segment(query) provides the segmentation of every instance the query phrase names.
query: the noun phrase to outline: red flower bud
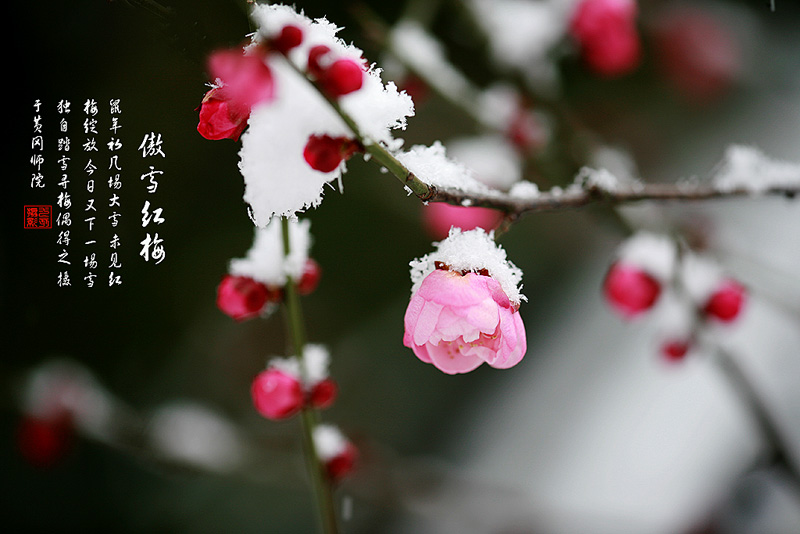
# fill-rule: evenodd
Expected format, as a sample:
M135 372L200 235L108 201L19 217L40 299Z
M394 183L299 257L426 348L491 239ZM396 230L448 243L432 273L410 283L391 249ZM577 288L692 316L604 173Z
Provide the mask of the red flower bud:
M612 265L606 276L603 287L605 296L612 308L624 317L629 319L649 309L653 306L661 292L661 287L658 281L650 275L635 266L622 264L618 262Z
M320 82L324 90L332 97L337 98L353 92L361 88L363 84L364 71L362 67L359 63L351 59L345 58L336 60L320 77Z
M252 400L257 411L263 416L272 420L278 420L290 417L302 409L304 397L302 387L298 379L289 374L274 368L270 368L257 375L252 384L251 389Z
M358 143L345 137L333 137L326 135L311 135L305 148L303 154L305 160L312 168L321 172L331 172L335 170L341 162L347 159L360 148Z
M309 402L312 407L319 409L325 409L332 405L338 393L338 388L335 382L331 378L326 378L315 384L311 389L309 396Z
M584 0L578 4L570 22L569 31L580 47L584 59L590 68L599 74L610 77L625 74L637 66L640 60L641 53L639 39L635 25L637 8L635 0Z
M210 140L231 139L237 141L246 127L250 112L249 108L239 105L228 97L223 88L214 88L206 93L201 104L197 129L203 137Z
M300 295L307 295L313 292L318 285L321 277L321 268L317 262L311 258L308 258L304 265L303 271L297 284L297 290Z
M358 457L358 451L355 446L348 442L344 449L339 453L325 462L325 466L327 474L333 482L338 482L352 472L355 467Z
M666 360L675 362L678 361L683 360L687 353L690 347L690 342L687 340L671 340L664 343L661 347L661 353Z
M73 433L71 425L67 417L54 420L48 420L30 416L25 416L20 422L17 432L17 444L22 455L28 462L37 467L51 467L61 460L69 449L72 443Z
M303 35L303 30L299 27L291 24L283 27L278 35L271 40L271 47L282 54L286 55L289 51L302 43Z
M516 113L509 126L506 134L508 138L519 151L525 154L529 153L543 145L545 136L541 127L533 114L526 110L521 110Z
M213 78L221 80L228 99L233 101L237 105L249 110L258 103L271 100L274 95L274 87L271 70L264 61L264 58L258 55L244 55L241 50L224 50L213 53L209 58L209 70Z
M745 303L746 291L744 287L735 280L731 279L726 279L721 283L719 287L709 298L704 307L705 314L722 322L730 322L738 317Z
M234 319L239 321L258 316L268 300L276 300L281 293L275 291L271 291L263 284L245 276L225 275L217 289L217 306L225 313Z
M325 45L316 45L310 49L309 54L307 71L313 76L318 79L321 78L324 72L329 65L322 59L330 53L330 48Z
M734 32L709 12L699 7L677 6L659 16L653 32L656 56L659 66L667 78L681 95L692 102L700 104L707 103L722 95L728 89L740 73L742 60L741 50Z

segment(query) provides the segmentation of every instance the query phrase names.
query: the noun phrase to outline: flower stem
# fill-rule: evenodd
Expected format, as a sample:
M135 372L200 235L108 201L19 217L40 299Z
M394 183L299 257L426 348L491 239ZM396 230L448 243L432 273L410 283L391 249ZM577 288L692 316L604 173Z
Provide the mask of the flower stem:
M312 408L304 407L301 413L301 422L304 452L319 515L320 529L324 534L336 534L338 529L333 496L333 491L323 465L317 454L313 438L313 431L318 422L317 413ZM294 353L301 363L300 368L305 375L305 367L302 363L304 356L305 334L299 297L293 280L289 277L284 288L287 323L287 329L293 345ZM287 218L281 218L284 256L289 256L291 249L289 230L289 222Z

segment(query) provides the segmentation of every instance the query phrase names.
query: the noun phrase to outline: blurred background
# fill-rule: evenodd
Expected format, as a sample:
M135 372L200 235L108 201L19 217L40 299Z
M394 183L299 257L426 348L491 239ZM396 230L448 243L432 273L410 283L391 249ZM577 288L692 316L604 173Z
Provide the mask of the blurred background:
M215 307L215 290L231 258L244 257L253 237L238 169L238 142L205 140L196 132L198 107L207 87L205 57L214 49L241 45L251 30L245 1L139 1L18 2L12 9L12 49L23 56L21 76L12 75L6 92L13 112L11 194L0 245L5 281L0 290L9 345L2 359L2 515L19 532L314 532L315 517L306 481L297 419L274 424L259 417L251 407L249 384L271 356L284 354L287 343L281 315L236 324ZM309 212L314 240L311 253L324 269L319 289L303 301L309 340L329 346L341 396L323 418L339 425L362 451L361 467L338 491L345 532L621 533L756 532L783 534L800 531L800 486L785 465L800 465L800 314L800 205L780 198L711 202L701 205L632 206L623 213L631 220L700 237L708 251L754 291L742 322L722 334L777 419L789 446L778 463L752 414L710 359L698 353L677 366L659 359L653 322L623 323L604 304L599 287L614 250L624 238L606 208L526 215L500 242L523 272L528 355L510 372L483 367L468 375L448 376L421 362L401 343L409 289L408 261L432 251L420 204L368 162L350 160L342 194L330 189L321 208ZM614 80L600 77L585 66L565 35L551 52L553 100L574 114L579 138L620 150L609 166L624 169L627 156L636 161L634 172L650 182L709 176L731 142L757 146L770 156L797 163L800 140L800 10L796 2L730 1L684 3L640 1L641 65ZM22 230L18 217L22 204L56 204L55 178L37 192L29 187L33 102L42 100L46 128L57 123L56 102L69 99L78 113L87 98L100 102L121 99L122 174L122 286L58 288L56 230ZM297 2L310 18L326 17L373 62L387 59L368 21L395 22L409 13L422 17L456 66L480 88L520 74L496 66L475 21L460 2L342 2ZM32 369L56 358L73 384L89 387L101 398L99 413L75 435L57 435L59 454L43 462L24 454L24 401ZM158 228L167 256L158 266L139 257L141 205L148 198L139 176L147 164L136 147L149 132L161 133L164 155L156 200L166 221ZM447 141L482 132L457 106L428 90L403 136L407 145ZM527 169L542 188L571 182L570 167L551 146L540 159L557 170L546 177ZM206 443L191 462L176 459L157 437L169 431L181 450ZM74 217L88 198L73 167ZM83 245L72 244L73 271L82 272ZM55 160L54 135L45 132L47 166ZM692 64L706 50L708 63Z

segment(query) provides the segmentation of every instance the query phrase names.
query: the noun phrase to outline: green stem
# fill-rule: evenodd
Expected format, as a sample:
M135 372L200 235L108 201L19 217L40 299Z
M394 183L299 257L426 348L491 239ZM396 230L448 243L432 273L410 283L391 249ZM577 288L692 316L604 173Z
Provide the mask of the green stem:
M333 496L333 491L323 465L317 454L313 438L313 431L318 422L316 411L310 408L303 408L301 415L301 422L304 451L308 470L311 480L318 511L321 532L328 534L336 534L338 529ZM300 366L302 374L306 372L303 364L305 340L305 334L299 297L293 280L289 277L284 288L287 323L287 329L291 338L295 356L300 360ZM291 249L288 219L281 218L284 256L289 256Z

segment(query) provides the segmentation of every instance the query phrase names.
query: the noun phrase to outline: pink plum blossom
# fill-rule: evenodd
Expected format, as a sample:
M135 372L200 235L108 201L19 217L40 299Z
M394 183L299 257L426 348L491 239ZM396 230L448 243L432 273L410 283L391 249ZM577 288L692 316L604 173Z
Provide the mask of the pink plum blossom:
M499 283L489 276L473 272L462 273L437 268L425 278L418 289L412 296L405 315L404 345L412 349L417 357L424 362L430 363L447 374L465 373L473 370L485 362L496 368L509 368L519 363L526 351L526 337L523 323L516 307L511 302Z

